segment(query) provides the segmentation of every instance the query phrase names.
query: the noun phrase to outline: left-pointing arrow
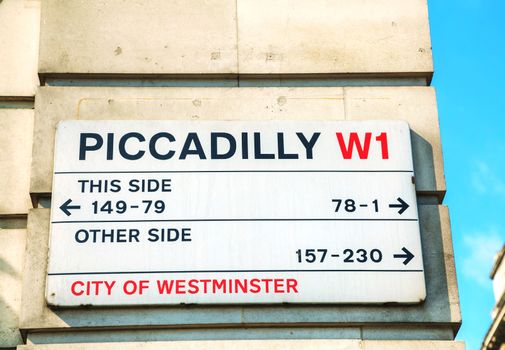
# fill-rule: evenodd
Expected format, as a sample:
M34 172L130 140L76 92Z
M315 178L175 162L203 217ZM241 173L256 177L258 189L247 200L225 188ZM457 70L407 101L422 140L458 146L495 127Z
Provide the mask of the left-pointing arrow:
M73 200L69 199L59 207L67 216L70 216L71 214L70 210L75 209L79 209L82 207L79 205L70 205L72 201Z

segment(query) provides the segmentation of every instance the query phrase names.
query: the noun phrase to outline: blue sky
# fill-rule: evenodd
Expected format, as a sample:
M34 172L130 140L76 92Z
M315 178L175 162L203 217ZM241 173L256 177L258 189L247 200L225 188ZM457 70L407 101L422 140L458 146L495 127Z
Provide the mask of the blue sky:
M494 255L501 247L505 238L505 0L429 0L431 32L435 66L435 75L432 84L436 89L438 102L448 191L444 202L450 209L460 296L463 315L463 325L456 339L466 340L468 350L478 350L491 321L490 313L494 304L492 285L489 275Z

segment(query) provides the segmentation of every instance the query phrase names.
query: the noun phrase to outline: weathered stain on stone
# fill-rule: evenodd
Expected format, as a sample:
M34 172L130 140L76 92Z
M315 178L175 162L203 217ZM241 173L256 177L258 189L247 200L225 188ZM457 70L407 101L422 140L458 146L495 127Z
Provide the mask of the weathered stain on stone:
M60 62L61 66L65 66L68 65L69 61L69 57L68 53L64 51L64 52L61 53L60 58Z
M217 60L221 59L221 52L217 51L218 52L212 52L211 55L211 60Z
M284 55L271 52L267 52L265 55L265 61L281 61L283 58L283 56Z

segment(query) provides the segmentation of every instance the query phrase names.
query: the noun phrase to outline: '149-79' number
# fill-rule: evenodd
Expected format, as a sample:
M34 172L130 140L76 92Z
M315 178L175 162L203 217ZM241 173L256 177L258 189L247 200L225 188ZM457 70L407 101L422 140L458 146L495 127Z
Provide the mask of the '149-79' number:
M106 201L101 205L96 201L92 202L93 210L93 214L104 213L110 214L113 213L122 214L126 212L128 208L128 206L126 202L122 200L117 201L113 205L113 202L109 200L110 201ZM161 200L155 200L157 201L149 200L143 200L142 203L144 209L144 213L146 214L153 211L156 213L163 213L165 209L165 203ZM138 205L131 205L130 208L138 208Z

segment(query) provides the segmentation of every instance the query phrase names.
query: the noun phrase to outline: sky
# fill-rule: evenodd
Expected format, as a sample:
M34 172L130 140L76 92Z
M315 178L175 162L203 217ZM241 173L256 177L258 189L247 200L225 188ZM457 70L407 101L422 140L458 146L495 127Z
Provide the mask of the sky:
M492 282L489 277L494 255L499 251L505 241L505 0L428 0L435 71L432 86L436 87L444 157L447 192L444 202L450 209L457 272L463 319L463 324L456 339L465 340L468 350L478 350L491 323L491 312L494 305Z

